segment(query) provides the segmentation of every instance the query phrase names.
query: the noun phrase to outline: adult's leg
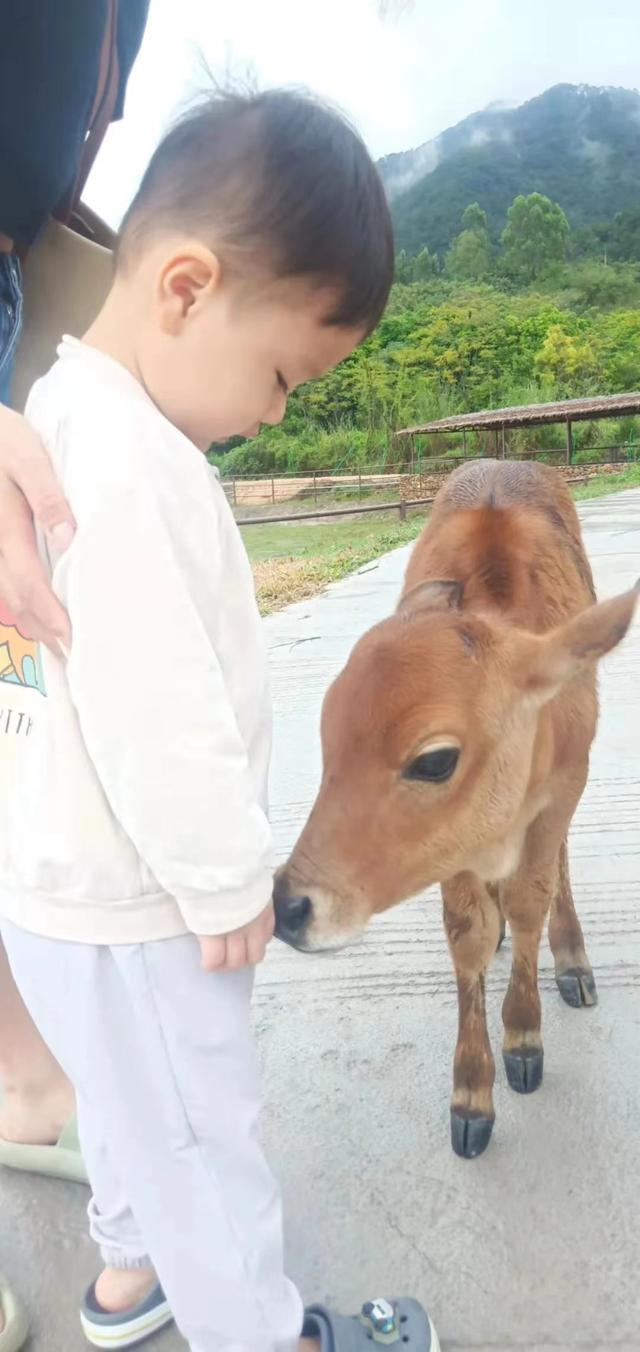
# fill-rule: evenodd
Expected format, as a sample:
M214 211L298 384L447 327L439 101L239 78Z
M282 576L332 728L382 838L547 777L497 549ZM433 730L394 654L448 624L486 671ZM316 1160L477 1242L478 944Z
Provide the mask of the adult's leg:
M0 1139L28 1145L46 1145L55 1143L74 1109L74 1100L72 1088L35 1027L16 988L0 940L0 1088L3 1092L0 1108ZM9 240L0 235L0 403L8 403L14 358L20 327L22 304L20 267Z
M0 940L0 1087L4 1093L0 1105L0 1138L26 1144L43 1145L55 1143L74 1108L73 1090L35 1027L16 988ZM8 402L13 363L20 329L22 302L20 267L9 240L0 235L0 403Z
M20 332L22 315L22 282L20 265L12 246L12 241L0 234L0 403L9 403L10 388L16 349Z
M4 948L0 939L0 1085L3 1091L0 1106L0 1137L13 1142L42 1145L55 1143L74 1110L74 1097L72 1087L35 1025L19 993L9 966Z

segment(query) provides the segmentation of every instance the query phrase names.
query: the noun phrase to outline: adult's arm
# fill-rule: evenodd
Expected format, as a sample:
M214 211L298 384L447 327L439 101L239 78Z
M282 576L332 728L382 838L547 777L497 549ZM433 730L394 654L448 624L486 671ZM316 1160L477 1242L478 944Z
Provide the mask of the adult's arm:
M67 547L73 537L75 524L70 508L61 492L45 449L25 418L0 404L0 595L14 614L23 633L46 643L54 651L71 646L71 628L67 613L52 591L48 577L37 551L34 519L54 542L58 551Z

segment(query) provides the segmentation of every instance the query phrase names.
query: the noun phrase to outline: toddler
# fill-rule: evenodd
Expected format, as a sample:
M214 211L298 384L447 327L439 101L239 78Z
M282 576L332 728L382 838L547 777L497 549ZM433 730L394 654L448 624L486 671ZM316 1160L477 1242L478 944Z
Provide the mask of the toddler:
M173 1316L193 1352L292 1352L299 1347L366 1347L366 1327L319 1310L304 1317L299 1295L283 1271L280 1199L257 1139L259 1090L249 1016L252 966L261 960L272 933L272 854L266 800L270 723L264 642L248 560L222 488L203 454L211 443L282 420L290 391L336 366L377 325L394 271L392 233L381 182L363 144L338 115L295 93L213 97L182 118L157 149L121 229L112 292L82 342L63 338L56 365L32 390L26 413L45 443L78 525L73 544L59 559L42 543L58 595L72 618L73 642L65 664L14 631L15 662L2 684L3 795L0 819L0 928L18 988L43 1035L75 1087L82 1148L91 1182L90 1226L106 1266L81 1305L83 1328L97 1347L130 1347ZM428 1317L407 1301L401 1334L423 1352L437 1345ZM400 1314L374 1304L366 1315L369 1334L389 1340L384 1321L399 1325Z

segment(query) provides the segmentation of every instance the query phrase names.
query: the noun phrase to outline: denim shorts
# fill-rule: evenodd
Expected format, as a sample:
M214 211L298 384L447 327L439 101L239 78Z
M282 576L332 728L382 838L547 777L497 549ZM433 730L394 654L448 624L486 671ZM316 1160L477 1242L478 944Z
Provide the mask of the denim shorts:
M9 404L9 394L13 364L20 330L22 314L22 281L20 264L15 254L0 252L0 403Z

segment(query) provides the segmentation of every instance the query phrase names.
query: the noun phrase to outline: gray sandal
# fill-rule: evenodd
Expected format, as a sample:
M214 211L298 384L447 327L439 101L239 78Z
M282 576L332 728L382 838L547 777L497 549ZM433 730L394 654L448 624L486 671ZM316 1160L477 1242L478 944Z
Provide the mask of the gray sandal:
M29 1330L27 1315L23 1306L11 1288L0 1273L0 1312L3 1317L3 1326L0 1332L0 1352L18 1352L26 1342Z
M88 1184L88 1179L78 1140L76 1120L74 1116L66 1125L56 1143L48 1145L32 1145L15 1142L0 1137L0 1165L15 1170L38 1174L67 1181Z
M359 1316L345 1317L334 1313L321 1305L311 1306L305 1313L303 1336L319 1338L322 1352L372 1352L375 1345L395 1348L398 1352L440 1352L440 1345L436 1331L427 1313L415 1299L402 1299L392 1302L380 1298L364 1305Z

